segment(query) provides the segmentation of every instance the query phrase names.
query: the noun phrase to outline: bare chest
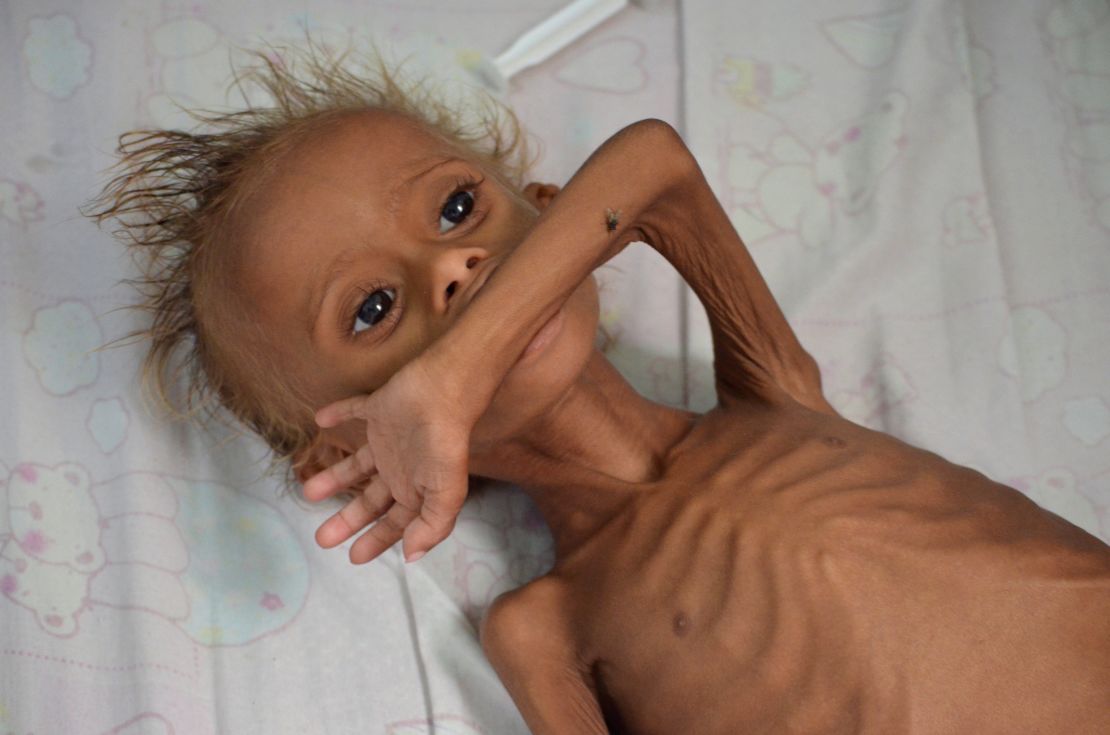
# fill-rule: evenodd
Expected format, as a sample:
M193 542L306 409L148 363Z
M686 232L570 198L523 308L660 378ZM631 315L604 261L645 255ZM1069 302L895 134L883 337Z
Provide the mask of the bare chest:
M959 600L976 598L974 579L993 573L1012 542L1006 490L930 454L848 424L800 425L792 432L730 448L719 430L677 463L656 491L612 522L582 556L561 570L571 586L575 620L604 704L617 723L634 732L736 732L774 720L786 723L785 731L847 732L900 730L902 690L922 672L897 669L898 654L925 626L947 636ZM958 557L960 573L938 573Z

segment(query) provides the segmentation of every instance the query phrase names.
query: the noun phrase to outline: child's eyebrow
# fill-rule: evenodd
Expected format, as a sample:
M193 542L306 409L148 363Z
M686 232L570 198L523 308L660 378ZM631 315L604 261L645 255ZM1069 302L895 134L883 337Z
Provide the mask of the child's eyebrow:
M306 308L308 312L307 326L309 334L315 335L323 302L328 294L333 283L344 270L354 262L359 251L355 248L346 250L337 255L325 268L317 268L312 271L310 278L311 287L306 297ZM387 212L391 221L395 221L404 193L410 190L413 184L442 167L463 160L456 156L437 156L431 166L422 165L416 173L406 178L402 176L391 188L387 200ZM429 159L424 159L423 164L427 163Z
M307 297L307 305L311 305L308 315L306 324L308 333L313 336L314 341L323 302L336 278L356 259L358 249L349 249L340 253L328 266L324 276L320 278L321 268L317 268L312 271L309 282L313 284Z
M395 219L403 194L411 188L414 183L443 166L464 160L456 156L436 156L434 164L422 168L412 176L398 181L391 187L387 207L387 211L390 217Z

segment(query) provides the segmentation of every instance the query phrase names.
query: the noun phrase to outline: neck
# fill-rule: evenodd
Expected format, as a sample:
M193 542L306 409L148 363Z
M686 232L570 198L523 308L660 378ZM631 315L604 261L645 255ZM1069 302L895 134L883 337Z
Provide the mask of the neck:
M595 350L582 374L553 407L544 412L509 439L471 457L471 473L521 486L537 504L554 536L557 557L562 558L585 541L627 502L650 487L663 474L668 453L691 428L695 414L652 402L636 392L599 351Z

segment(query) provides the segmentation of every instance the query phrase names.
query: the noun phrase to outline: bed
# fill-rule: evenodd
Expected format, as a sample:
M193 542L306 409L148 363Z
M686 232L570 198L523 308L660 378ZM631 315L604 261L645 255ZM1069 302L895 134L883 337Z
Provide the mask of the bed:
M469 0L452 3L384 2L104 3L10 1L0 6L0 131L0 306L4 421L0 426L0 732L150 735L232 733L512 734L528 731L478 646L477 623L495 595L540 575L552 562L551 540L531 502L510 486L476 486L452 537L415 565L403 565L395 549L371 565L352 567L343 551L317 549L311 538L330 508L307 508L280 492L260 442L234 432L169 422L144 402L139 389L140 345L97 349L138 325L128 288L117 284L131 269L119 245L77 213L101 185L119 132L137 127L186 124L175 105L220 105L234 46L302 42L305 32L336 45L378 39L440 71L478 53L493 54L562 5L558 0ZM1110 540L1110 8L1105 0L746 2L656 1L623 10L550 59L513 77L506 97L544 147L534 178L562 184L593 149L621 126L649 116L667 120L684 136L805 345L820 362L827 396L840 413L1006 482L1095 536ZM709 333L702 308L667 263L645 246L633 246L599 272L606 353L640 391L661 402L703 411L714 404Z

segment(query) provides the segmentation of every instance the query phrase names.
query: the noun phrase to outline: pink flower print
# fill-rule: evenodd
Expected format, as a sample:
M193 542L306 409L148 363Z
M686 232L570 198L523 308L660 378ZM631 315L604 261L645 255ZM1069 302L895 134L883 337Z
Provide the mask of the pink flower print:
M38 529L33 529L26 533L20 543L21 548L26 552L34 556L39 556L45 551L48 545L48 540L44 534Z

